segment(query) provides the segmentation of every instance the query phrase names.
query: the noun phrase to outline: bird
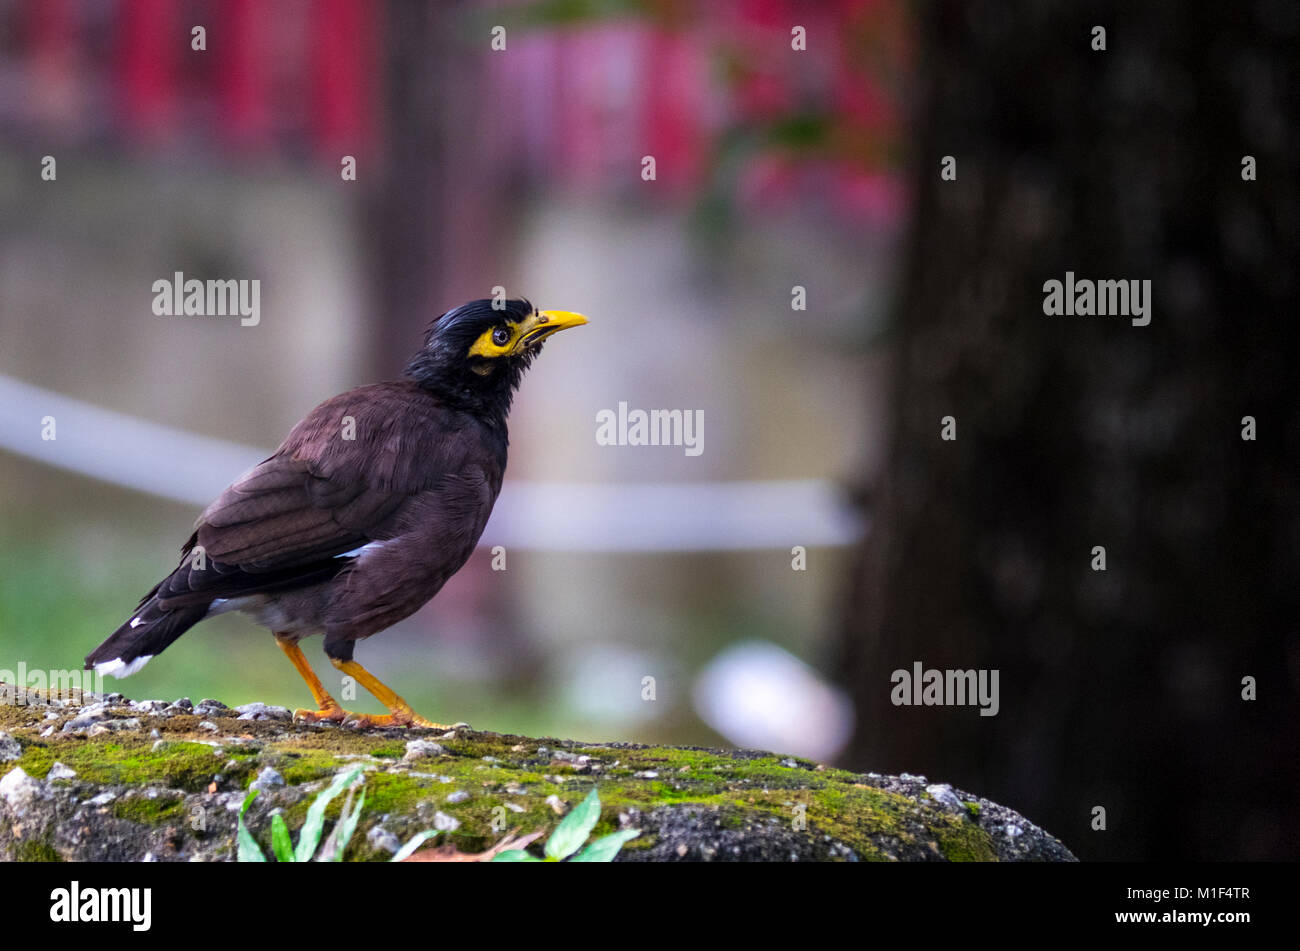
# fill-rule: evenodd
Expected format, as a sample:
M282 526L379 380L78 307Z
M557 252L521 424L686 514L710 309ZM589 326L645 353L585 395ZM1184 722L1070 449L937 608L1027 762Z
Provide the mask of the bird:
M474 551L501 488L507 460L507 417L520 380L550 335L589 322L575 311L538 310L526 299L478 299L437 316L399 380L358 387L321 403L296 425L273 454L235 480L199 515L176 568L142 597L133 615L85 658L86 669L120 678L132 675L199 621L237 609L271 630L277 644L307 684L316 706L294 713L300 720L364 727L449 728L419 716L404 699L354 660L354 645L410 615L431 600ZM390 712L380 715L353 713L344 709L325 688L302 652L301 639L324 636L324 652L334 667L370 691Z

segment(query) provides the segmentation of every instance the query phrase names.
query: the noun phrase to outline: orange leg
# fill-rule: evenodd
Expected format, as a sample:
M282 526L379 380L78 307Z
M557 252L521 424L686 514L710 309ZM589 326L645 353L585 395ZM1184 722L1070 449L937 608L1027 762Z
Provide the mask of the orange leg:
M412 726L445 730L452 728L447 725L435 723L416 714L407 702L390 688L381 682L376 677L355 661L342 661L331 658L331 663L340 671L352 677L384 704L391 712L385 715L353 714L353 722L362 727Z
M316 675L296 641L282 638L277 635L276 642L305 681L318 707L318 710L295 710L295 717L312 722L326 721L341 722L349 715L326 690Z
M336 668L352 677L384 704L391 713L384 715L358 714L347 711L328 693L308 662L296 640L276 635L276 642L305 681L317 705L317 710L295 710L295 718L313 722L328 721L338 723L346 722L359 727L376 727L409 726L446 730L452 727L430 721L416 714L407 702L358 663L330 659Z

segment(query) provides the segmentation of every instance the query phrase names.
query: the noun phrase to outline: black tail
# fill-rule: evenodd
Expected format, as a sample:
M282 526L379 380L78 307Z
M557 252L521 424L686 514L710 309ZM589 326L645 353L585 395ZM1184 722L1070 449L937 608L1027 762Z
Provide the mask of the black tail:
M151 657L157 655L207 614L208 605L204 604L167 609L162 608L152 591L143 601L132 617L86 657L86 670L102 665L101 672L125 677L137 671Z

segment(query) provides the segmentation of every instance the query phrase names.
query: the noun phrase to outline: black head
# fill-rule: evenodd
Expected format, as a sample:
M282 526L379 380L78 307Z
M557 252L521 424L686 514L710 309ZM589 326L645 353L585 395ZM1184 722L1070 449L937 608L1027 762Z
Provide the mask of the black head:
M413 357L405 370L408 377L471 412L504 419L516 387L546 338L560 330L588 323L582 315L565 311L538 311L525 299L498 301L480 299L446 312L431 323L424 348Z

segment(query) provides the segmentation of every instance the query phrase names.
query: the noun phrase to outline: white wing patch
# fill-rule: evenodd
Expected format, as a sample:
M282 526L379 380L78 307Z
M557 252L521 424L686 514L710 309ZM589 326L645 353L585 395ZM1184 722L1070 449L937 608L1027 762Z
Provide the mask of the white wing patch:
M119 678L125 678L139 671L152 659L154 655L143 655L128 663L124 662L121 658L114 659L110 661L101 662L96 664L94 669L98 673Z
M385 546L386 542L382 541L373 541L364 545L344 553L340 554L334 557L341 558L359 556L368 551L377 550Z

